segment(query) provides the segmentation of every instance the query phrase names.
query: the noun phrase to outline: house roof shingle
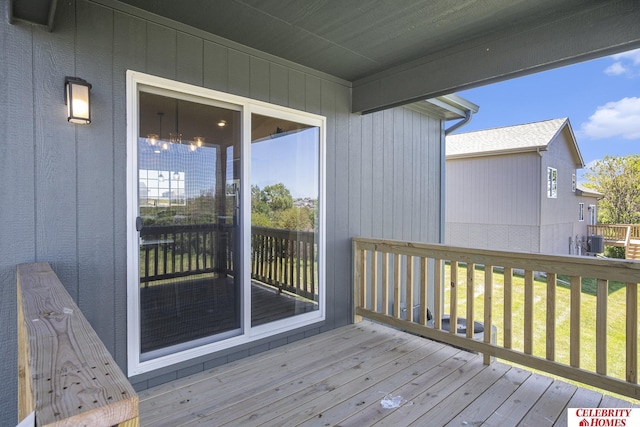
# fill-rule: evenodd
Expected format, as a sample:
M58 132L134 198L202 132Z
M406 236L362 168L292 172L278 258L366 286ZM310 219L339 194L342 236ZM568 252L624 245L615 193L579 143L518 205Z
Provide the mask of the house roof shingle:
M560 118L545 121L464 133L446 136L446 157L474 157L478 155L485 155L542 150L546 150L547 146L568 122L568 118Z

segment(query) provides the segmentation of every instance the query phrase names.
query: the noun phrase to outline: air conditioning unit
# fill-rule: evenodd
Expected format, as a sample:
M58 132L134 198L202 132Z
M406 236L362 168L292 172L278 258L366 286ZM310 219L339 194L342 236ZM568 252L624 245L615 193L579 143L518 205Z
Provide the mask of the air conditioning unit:
M588 252L595 253L603 253L604 251L604 237L601 235L592 235L594 236L589 236L588 241Z

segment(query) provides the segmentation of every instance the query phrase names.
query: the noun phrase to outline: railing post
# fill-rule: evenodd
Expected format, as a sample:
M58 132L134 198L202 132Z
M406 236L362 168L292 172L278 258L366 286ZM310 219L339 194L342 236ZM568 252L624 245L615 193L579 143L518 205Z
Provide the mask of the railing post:
M414 298L413 285L414 265L412 256L407 256L406 259L406 295L405 301L406 311L406 320L412 322L413 320L413 312Z
M433 314L434 318L434 329L441 329L442 325L443 297L443 290L444 292L443 283L443 260L439 259L434 259L434 310Z
M427 259L424 257L420 257L420 299L419 320L421 324L426 325L427 323L427 311L429 304L427 278Z
M458 266L458 262L451 260L450 263L450 308L449 331L450 334L456 334L457 330L457 296Z
M547 279L546 284L547 288L546 315L546 359L551 361L555 360L555 341L556 319L556 289L557 283L556 281L557 277L555 273L547 273Z
M382 255L382 311L385 315L389 315L389 270L389 252L383 252Z
M597 279L596 302L596 372L605 376L607 372L607 316L608 282L607 280Z
M475 276L474 278L475 271L475 263L468 262L466 266L467 272L467 285L466 318L466 338L473 338L474 332L473 324L474 318L475 292Z
M401 257L400 254L395 254L394 259L394 295L393 310L393 314L396 318L400 319L400 309L401 287L401 272L400 261Z
M488 344L492 344L492 331L493 317L492 313L493 293L493 265L485 265L484 302L484 342ZM484 352L483 361L485 365L489 365L493 358L488 354ZM467 319L467 330L469 330L469 319Z
M534 272L530 270L525 270L524 317L524 353L530 355L532 354L533 344L533 302L534 294L533 290L534 280Z
M638 344L638 318L637 283L627 283L626 286L626 381L637 384L638 380L637 375L638 353L637 354Z
M572 275L570 284L571 288L570 293L570 365L577 368L580 366L580 340L581 312L581 277Z
M356 313L360 303L360 296L361 292L360 288L362 285L362 269L363 257L362 252L359 248L358 244L354 239L353 246L354 272L353 284L354 282L353 309L354 323L358 323L362 321L362 317Z
M512 293L513 273L513 269L509 267L504 267L503 271L504 283L504 311L503 316L504 340L504 347L511 350L512 344L512 338L513 334L512 327Z

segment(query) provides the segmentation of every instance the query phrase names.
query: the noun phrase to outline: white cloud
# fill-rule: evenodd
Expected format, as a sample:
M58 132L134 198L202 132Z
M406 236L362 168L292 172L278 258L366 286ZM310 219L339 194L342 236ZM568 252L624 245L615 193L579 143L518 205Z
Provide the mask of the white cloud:
M605 74L614 76L626 74L631 72L631 70L623 65L621 62L615 62L604 70Z
M619 61L623 59L628 59L635 65L640 65L640 49L636 49L634 50L614 55L612 55L612 58L617 61Z
M640 139L640 98L634 97L627 98L617 101L606 103L605 105L597 107L595 113L589 117L589 120L581 125L581 131L590 138L597 139L616 137L620 137L631 140L636 139Z
M624 75L628 77L640 77L640 49L636 49L634 50L610 56L615 62L604 70L605 74L612 76L617 76Z

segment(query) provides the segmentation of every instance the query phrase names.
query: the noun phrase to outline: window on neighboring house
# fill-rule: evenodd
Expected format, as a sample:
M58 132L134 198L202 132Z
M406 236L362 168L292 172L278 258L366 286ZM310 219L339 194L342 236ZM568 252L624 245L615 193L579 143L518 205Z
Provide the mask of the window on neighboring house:
M557 169L548 167L547 174L547 198L557 198Z
M588 210L589 208L589 225L595 225L597 224L596 205L590 204Z
M575 192L576 190L576 174L574 174L576 173L572 174L572 191Z
M584 203L579 203L579 221L584 221Z

